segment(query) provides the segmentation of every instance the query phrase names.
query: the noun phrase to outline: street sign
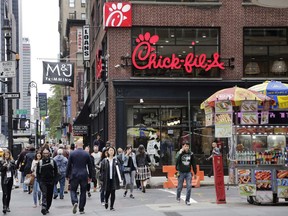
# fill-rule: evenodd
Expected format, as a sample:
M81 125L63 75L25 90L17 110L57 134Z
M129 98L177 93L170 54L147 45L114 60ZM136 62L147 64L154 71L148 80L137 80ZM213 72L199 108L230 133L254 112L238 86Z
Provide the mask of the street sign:
M15 61L2 61L4 62L0 62L0 78L11 78L16 76L16 65Z
M13 92L9 93L4 93L4 98L7 99L19 99L20 97L20 93L18 92Z
M16 112L17 115L27 115L28 114L28 110L26 109L17 109Z

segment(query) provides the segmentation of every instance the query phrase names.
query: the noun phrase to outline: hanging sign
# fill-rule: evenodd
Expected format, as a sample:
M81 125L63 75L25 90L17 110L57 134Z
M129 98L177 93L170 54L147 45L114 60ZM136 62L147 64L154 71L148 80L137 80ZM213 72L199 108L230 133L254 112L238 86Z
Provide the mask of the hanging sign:
M131 27L132 25L132 12L131 3L129 2L121 2L117 3L113 2L106 2L103 7L103 18L104 16L103 22L104 22L103 26L106 27Z
M89 36L89 25L85 25L84 27L83 25L83 47L82 45L83 49L83 60L85 61L89 61L90 59L90 51Z

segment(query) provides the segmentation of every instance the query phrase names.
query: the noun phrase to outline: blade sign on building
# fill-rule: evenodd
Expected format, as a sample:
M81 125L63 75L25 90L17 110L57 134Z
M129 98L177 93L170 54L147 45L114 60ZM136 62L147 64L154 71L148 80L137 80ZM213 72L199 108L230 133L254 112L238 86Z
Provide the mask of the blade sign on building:
M54 84L58 85L69 86L73 87L74 83L74 63L70 63L52 62L47 62L43 61L43 84Z
M40 117L44 117L47 116L47 93L40 93L38 94L39 98L39 105L40 113Z
M106 27L131 27L132 25L132 10L131 3L127 2L118 2L120 3L114 2L106 2L103 9L104 17L103 22L104 22L103 26Z
M90 51L89 36L89 25L85 25L84 27L83 25L83 60L85 61L89 61L90 59Z

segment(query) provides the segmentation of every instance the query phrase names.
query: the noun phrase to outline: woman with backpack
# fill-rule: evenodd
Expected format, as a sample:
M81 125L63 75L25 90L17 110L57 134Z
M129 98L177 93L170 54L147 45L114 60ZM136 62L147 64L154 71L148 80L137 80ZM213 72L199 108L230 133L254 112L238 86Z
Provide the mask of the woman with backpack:
M3 213L6 214L6 212L10 212L9 203L10 205L11 194L13 183L13 178L16 174L16 165L14 160L13 159L11 152L7 149L8 150L5 150L0 163L1 181L2 193Z
M36 171L37 165L41 159L42 157L41 152L37 152L35 155L35 157L33 161L32 160L31 172L32 170L32 175L35 177L33 187L33 196L34 206L32 207L36 208L37 206L37 199L38 197L39 205L41 205L41 192L40 188L39 183L37 180L36 175Z

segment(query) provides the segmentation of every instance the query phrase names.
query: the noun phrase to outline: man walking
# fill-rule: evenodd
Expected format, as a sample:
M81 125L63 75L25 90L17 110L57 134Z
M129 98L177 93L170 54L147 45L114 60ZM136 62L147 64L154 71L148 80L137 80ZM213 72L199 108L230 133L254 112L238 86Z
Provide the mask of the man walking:
M77 149L72 152L71 153L69 158L68 163L66 174L66 178L68 178L70 182L70 192L71 200L73 207L73 211L72 209L73 215L77 213L78 202L77 191L78 186L80 185L80 193L79 208L80 214L85 214L84 209L86 202L86 193L88 181L88 177L89 177L89 181L91 181L92 175L92 165L91 161L90 156L88 153L83 150L83 141L84 140L80 139L76 142L76 145Z
M187 205L191 205L190 201L191 191L191 185L192 177L191 168L192 166L195 176L196 174L196 164L195 164L193 152L192 153L189 149L189 143L184 143L183 142L182 147L176 156L176 169L179 173L177 191L177 196L176 198L179 203L180 201L180 197L183 186L184 180L185 179L187 188L186 195L185 204Z
M50 153L49 149L45 148L44 148L42 152L42 158L37 165L36 173L37 179L39 183L41 192L42 192L42 206L41 213L45 216L48 212L49 214L49 209L52 203L53 192L55 179L58 177L58 171L56 162L50 157Z

